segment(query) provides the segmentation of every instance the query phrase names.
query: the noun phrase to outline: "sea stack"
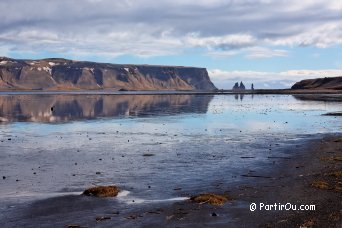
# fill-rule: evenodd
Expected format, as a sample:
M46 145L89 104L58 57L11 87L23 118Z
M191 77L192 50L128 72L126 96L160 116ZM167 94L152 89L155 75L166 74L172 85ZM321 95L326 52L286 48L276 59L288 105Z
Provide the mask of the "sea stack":
M245 86L241 80L240 84L240 86L238 82L236 82L232 89L235 91L238 91L245 90Z

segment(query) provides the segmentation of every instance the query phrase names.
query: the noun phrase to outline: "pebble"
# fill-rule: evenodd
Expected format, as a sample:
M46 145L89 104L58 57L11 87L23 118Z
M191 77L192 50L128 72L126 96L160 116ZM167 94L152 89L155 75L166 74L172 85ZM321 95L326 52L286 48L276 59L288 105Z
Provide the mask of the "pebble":
M212 214L213 217L217 217L218 216L214 211Z

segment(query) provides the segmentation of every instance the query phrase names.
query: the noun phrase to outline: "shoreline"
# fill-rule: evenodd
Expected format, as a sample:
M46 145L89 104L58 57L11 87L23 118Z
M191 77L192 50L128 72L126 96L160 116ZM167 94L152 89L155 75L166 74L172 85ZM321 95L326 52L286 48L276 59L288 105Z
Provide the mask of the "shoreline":
M57 95L61 94L82 95L260 95L276 94L283 95L325 95L323 94L332 95L338 95L342 94L342 90L315 90L301 89L297 90L285 89L257 89L255 90L246 90L242 91L224 90L211 91L191 90L144 90L128 91L106 90L50 90L31 90L27 91L23 90L0 90L0 95Z

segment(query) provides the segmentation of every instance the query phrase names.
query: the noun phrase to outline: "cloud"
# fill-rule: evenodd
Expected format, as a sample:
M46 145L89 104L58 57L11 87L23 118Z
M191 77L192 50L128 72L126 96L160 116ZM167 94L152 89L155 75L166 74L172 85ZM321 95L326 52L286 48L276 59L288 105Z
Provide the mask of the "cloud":
M186 39L186 43L190 45L190 46L207 47L209 50L216 49L225 51L228 50L244 48L249 46L253 46L256 42L255 38L252 36L248 34L235 34L222 36L210 37L201 37L200 38L198 34L190 34Z
M228 89L232 88L235 82L243 81L248 87L253 83L255 86L255 88L288 88L292 86L295 82L305 79L327 77L331 77L342 76L342 70L333 69L319 70L292 70L280 72L270 72L248 71L225 71L217 69L209 70L209 75L211 79L218 88L223 89Z
M57 1L41 0L14 0L12 1L0 1L0 49L9 52L14 50L39 51L45 51L61 53L79 53L105 55L133 55L142 56L165 55L180 53L189 48L201 47L208 53L222 52L227 53L242 51L250 58L261 58L269 56L287 56L285 52L276 46L313 46L321 48L342 44L342 2L334 0L236 0L196 0L166 0L162 1L142 0L124 0L120 1L100 0L61 0Z
M281 57L287 57L289 53L287 52L289 51L278 49L272 49L261 47L255 47L248 49L248 51L247 58L254 59L266 58Z

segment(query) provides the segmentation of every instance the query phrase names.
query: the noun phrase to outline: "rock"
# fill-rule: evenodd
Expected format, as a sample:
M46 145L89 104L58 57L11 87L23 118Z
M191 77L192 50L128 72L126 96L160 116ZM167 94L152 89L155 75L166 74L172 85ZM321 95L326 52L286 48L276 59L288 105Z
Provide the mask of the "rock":
M96 216L96 221L110 220L112 218L108 216L98 216L97 218Z
M342 112L331 112L323 114L325 116L342 116Z
M216 217L218 216L214 211L211 216Z
M240 83L236 82L232 89L232 90L237 91L241 91L245 90L245 86L241 80L240 85L238 84Z
M95 187L94 187L87 189L83 192L83 195L89 196L102 197L116 197L120 190L117 186L97 186Z
M232 89L234 90L238 90L239 89L239 85L238 82L236 82Z
M228 201L229 200L227 196L217 194L209 193L205 193L195 196L191 197L190 200L196 202L196 203L200 203L202 204L207 203L213 205L218 205L218 206L222 205Z
M239 88L241 90L245 90L245 86L241 80Z
M156 154L146 153L142 155L146 157L154 156Z

